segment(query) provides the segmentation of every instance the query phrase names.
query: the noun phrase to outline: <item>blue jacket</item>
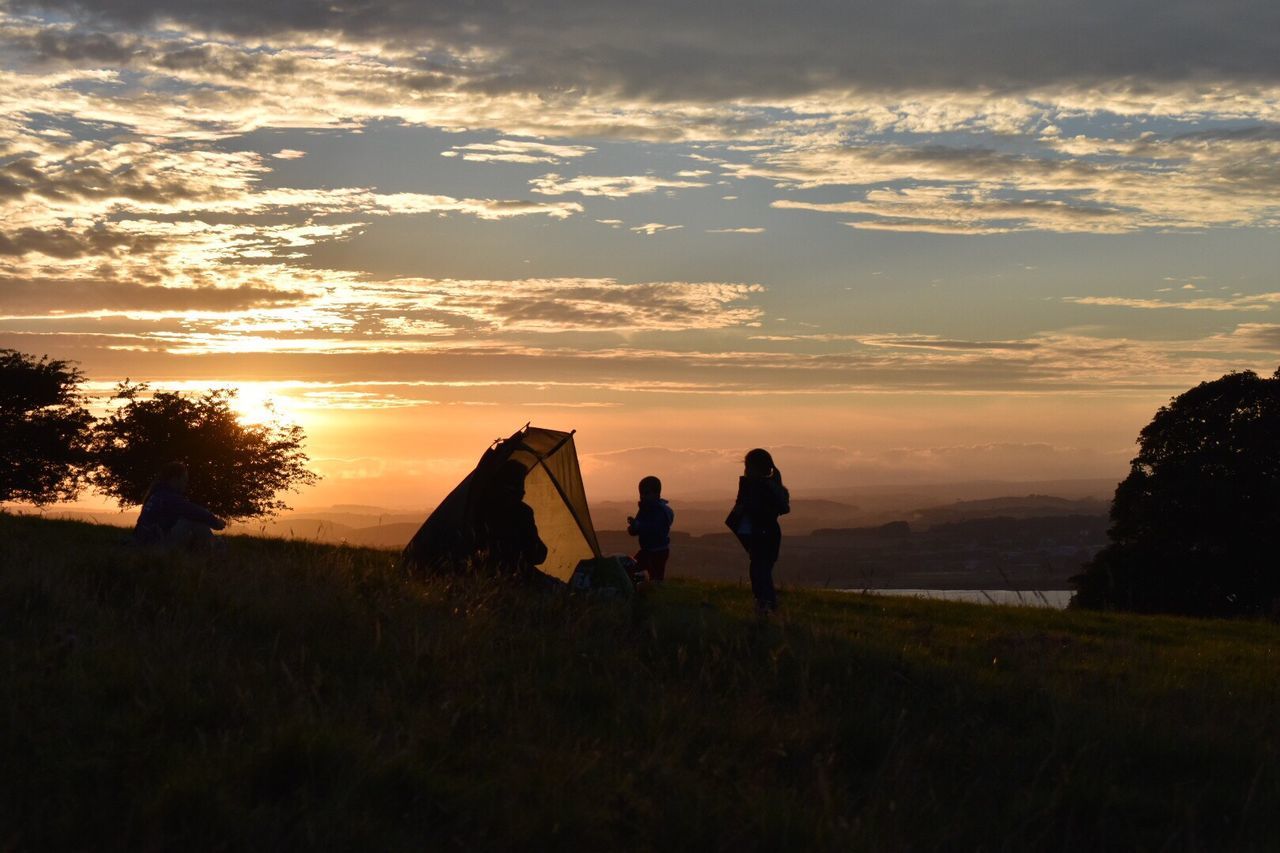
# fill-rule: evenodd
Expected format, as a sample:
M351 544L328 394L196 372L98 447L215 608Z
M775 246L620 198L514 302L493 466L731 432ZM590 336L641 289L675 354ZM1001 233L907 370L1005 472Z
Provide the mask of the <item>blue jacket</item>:
M634 521L628 528L628 534L639 537L640 550L649 551L659 551L668 550L670 546L670 530L674 520L674 513L665 499L660 498L655 500L641 500Z
M160 483L154 487L143 506L136 524L134 534L137 539L144 540L157 539L168 533L179 519L186 519L206 525L214 529L221 529L224 525L221 519L203 507L190 501L179 491L166 483Z

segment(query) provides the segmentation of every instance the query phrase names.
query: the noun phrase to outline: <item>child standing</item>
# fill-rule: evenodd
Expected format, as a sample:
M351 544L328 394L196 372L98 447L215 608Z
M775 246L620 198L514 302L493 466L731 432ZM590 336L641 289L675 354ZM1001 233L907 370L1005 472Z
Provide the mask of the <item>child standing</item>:
M670 549L670 531L674 518L674 512L661 496L662 483L656 476L646 476L638 483L639 497L637 516L628 517L628 534L638 537L640 549L635 557L639 569L645 571L651 581L663 582Z

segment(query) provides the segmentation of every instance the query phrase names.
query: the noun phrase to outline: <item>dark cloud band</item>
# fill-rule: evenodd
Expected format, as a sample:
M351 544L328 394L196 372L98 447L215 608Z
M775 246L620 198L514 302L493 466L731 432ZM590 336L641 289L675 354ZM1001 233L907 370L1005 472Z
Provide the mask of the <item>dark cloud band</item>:
M368 2L212 0L179 3L172 0L20 0L17 8L57 10L83 16L100 26L144 28L165 20L240 37L267 37L324 31L419 51L430 87L462 73L470 90L493 94L514 91L604 90L660 101L792 96L833 88L901 89L970 86L1019 88L1124 79L1136 82L1280 81L1280 6L1271 0L1162 0L1048 0L1032 3L1014 0L806 2L803 6L766 0L692 4L679 0L518 3L507 0L481 0L471 3ZM51 54L115 55L122 47L98 35L82 43L45 45ZM477 48L493 59L477 66L448 60ZM186 58L207 63L205 55Z
M51 312L138 311L231 311L297 303L307 298L304 293L247 285L227 288L207 287L172 287L147 285L138 283L85 280L58 281L38 279L0 278L0 299L4 314L45 314Z

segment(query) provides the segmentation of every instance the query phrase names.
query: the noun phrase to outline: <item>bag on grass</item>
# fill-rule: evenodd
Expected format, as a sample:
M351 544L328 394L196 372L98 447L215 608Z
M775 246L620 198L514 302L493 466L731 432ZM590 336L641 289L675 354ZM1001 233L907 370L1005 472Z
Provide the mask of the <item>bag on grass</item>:
M618 556L582 559L577 565L569 581L570 593L588 593L602 597L630 598L634 592L634 584L630 575L636 564L630 557Z

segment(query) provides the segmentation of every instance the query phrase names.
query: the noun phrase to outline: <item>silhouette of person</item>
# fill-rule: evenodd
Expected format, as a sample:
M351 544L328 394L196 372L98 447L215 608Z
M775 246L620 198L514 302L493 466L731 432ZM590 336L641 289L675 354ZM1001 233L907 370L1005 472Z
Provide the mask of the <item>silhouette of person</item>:
M737 497L726 523L738 538L749 556L750 578L758 615L766 615L776 610L778 605L772 571L780 553L781 533L778 517L790 511L789 494L769 452L756 447L744 457L744 474L740 477Z
M486 567L496 572L533 580L544 575L535 568L547 559L548 552L538 533L533 510L524 502L526 467L518 461L509 459L500 465L495 473L481 507L478 520L478 550L484 551Z
M187 499L186 494L189 482L189 473L186 465L180 462L171 462L166 464L148 490L133 533L134 542L141 544L157 544L189 550L210 550L216 545L213 531L225 529L226 522L205 508Z
M639 550L635 556L638 571L643 571L650 580L659 584L664 581L670 550L670 530L674 520L674 513L662 495L662 482L657 476L647 476L640 480L638 486L639 498L637 514L627 518L627 531L629 535L639 537Z

